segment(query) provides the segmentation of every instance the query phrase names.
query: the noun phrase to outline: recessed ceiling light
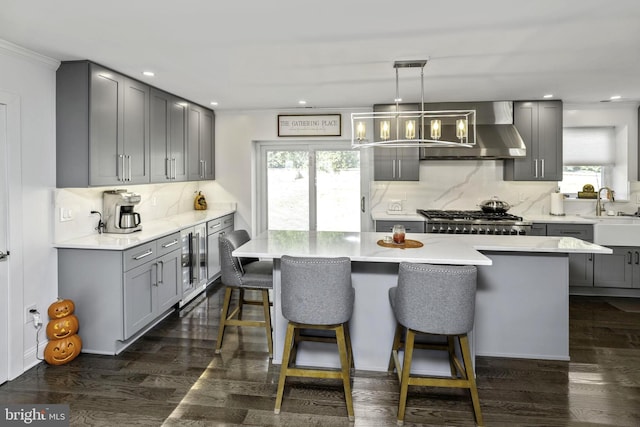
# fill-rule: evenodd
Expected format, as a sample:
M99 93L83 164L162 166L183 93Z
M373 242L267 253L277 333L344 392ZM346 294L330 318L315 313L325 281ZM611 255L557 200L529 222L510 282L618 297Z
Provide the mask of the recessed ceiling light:
M615 96L611 96L610 99L611 100L618 100L622 98L622 96L620 95L613 95Z
M215 106L219 105L217 104L219 103L215 101L211 101L210 104L210 105Z
M143 73L142 74L148 77L152 77L155 76L155 73L151 71L143 71Z
M550 98L553 98L553 94L546 94L542 97L546 99Z
M298 103L300 105L306 105L306 101L304 100L299 100Z

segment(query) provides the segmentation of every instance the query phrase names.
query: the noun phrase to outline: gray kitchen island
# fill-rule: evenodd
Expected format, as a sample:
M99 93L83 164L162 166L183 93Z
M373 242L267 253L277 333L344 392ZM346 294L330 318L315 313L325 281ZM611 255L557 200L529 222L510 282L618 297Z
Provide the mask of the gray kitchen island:
M280 310L280 259L283 255L329 257L346 256L352 260L352 282L356 292L354 310L350 326L356 370L387 371L395 323L388 299L388 288L396 286L399 261L478 266L478 283L475 326L469 337L473 355L560 360L569 360L569 336L568 313L569 308L568 253L611 253L610 249L570 237L408 234L406 238L423 242L423 248L407 249L381 247L376 243L385 237L385 233L308 232L304 231L269 231L257 236L234 252L235 256L274 259L273 327L274 343L273 363L281 363L286 324ZM297 359L301 365L307 362L323 366L339 366L334 349L323 349L322 344L308 343L315 346L314 352L301 350ZM441 360L415 365L417 372L446 373L449 368L445 355Z

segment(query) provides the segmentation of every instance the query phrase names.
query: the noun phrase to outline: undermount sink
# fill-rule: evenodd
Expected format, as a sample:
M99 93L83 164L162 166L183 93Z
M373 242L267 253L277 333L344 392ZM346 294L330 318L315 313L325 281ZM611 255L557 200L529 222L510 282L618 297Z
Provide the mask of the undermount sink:
M640 218L630 217L596 217L597 223L594 224L594 243L602 245L625 246L640 246Z

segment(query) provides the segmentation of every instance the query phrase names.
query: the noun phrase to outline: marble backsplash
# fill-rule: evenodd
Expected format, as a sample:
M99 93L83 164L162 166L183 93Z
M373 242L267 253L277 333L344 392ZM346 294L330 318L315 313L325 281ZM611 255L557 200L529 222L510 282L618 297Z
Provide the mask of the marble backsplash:
M393 201L401 200L404 212L413 213L417 209L479 210L478 205L483 201L495 196L511 205L509 212L524 217L550 214L550 193L555 192L557 188L556 182L525 182L503 181L502 161L498 160L448 160L420 162L420 182L371 182L370 190L371 212L385 212ZM604 209L632 213L636 212L639 206L637 202L640 195L640 183L630 182L630 201L607 203ZM566 215L595 215L595 200L583 200L567 199L564 203L564 210Z
M141 203L134 208L141 216L143 227L145 222L183 213L193 210L194 198L198 191L202 191L206 198L209 207L213 208L217 205L226 207L231 203L236 203L224 196L224 192L215 181L196 181L175 183L108 187L54 189L54 197L55 214L54 241L63 241L95 233L100 216L89 212L98 211L102 213L102 194L104 190L124 189L141 195ZM71 220L60 222L62 210L70 212Z

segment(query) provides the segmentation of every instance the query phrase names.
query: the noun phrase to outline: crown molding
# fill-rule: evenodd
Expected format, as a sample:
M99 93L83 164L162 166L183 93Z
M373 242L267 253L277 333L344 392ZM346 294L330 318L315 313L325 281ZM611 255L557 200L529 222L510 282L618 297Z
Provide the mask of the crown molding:
M22 47L13 43L0 39L0 53L4 53L10 55L29 60L36 63L43 64L55 70L59 67L60 61Z

